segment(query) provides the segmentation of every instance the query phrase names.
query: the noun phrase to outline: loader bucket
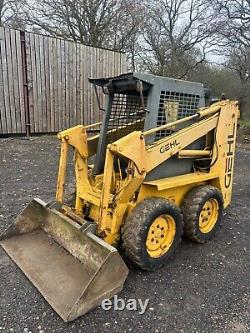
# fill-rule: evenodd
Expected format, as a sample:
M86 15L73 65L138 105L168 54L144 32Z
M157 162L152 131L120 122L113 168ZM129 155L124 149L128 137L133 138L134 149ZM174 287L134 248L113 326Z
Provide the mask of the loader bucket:
M93 226L88 224L80 226L71 219L54 209L46 208L46 203L38 199L34 199L23 211L14 222L0 237L0 243L8 254L24 272L48 302L65 321L71 321L100 305L103 299L112 297L122 289L128 270L125 264L116 249L102 240L93 233Z

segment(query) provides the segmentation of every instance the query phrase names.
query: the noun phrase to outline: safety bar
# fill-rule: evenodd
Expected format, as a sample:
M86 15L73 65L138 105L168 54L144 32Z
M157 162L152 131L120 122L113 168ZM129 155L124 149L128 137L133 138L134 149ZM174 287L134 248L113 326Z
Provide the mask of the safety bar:
M96 123L88 125L85 126L85 129L87 129L100 126L102 123L103 122L99 122L97 123Z
M224 104L220 103L220 105L217 105L212 107L201 109L195 114L166 124L143 132L143 135L146 136L150 135L162 130L165 130L172 127L173 126L189 121L196 118L200 119L206 116L211 115L221 110L221 108Z

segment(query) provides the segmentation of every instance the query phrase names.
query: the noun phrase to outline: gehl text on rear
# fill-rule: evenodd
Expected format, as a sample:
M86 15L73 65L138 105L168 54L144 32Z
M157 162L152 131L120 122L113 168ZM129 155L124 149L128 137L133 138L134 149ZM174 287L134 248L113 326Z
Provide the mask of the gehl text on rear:
M228 135L227 142L226 164L225 167L225 188L229 188L232 182L233 167L234 155L234 145L235 137L236 125L234 122L233 126L233 130L232 134Z

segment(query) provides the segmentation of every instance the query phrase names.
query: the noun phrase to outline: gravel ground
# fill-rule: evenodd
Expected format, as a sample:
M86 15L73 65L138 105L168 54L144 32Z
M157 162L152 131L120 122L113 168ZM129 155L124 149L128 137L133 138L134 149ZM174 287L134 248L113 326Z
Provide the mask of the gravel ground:
M228 332L249 332L249 298L250 294L249 281L250 276L249 257L249 205L250 189L249 185L250 169L250 152L248 144L238 144L234 185L233 203L224 216L222 229L218 233L214 240L204 245L198 245L183 240L174 259L164 268L154 273L146 273L131 269L123 291L118 295L126 300L130 298L150 299L146 313L142 317L137 311L105 311L99 308L72 323L65 324L50 307L24 275L0 248L0 332L104 332ZM45 136L26 140L18 138L0 140L0 175L1 179L0 190L0 232L4 230L27 203L35 196L48 201L53 195L55 188L59 148L56 138L51 136Z

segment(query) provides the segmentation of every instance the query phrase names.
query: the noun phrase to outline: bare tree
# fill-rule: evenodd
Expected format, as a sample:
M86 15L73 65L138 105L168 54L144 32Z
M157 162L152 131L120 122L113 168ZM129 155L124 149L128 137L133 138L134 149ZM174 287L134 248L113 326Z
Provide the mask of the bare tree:
M220 30L218 31L221 47L221 52L228 60L225 65L237 74L243 84L250 82L250 0L214 0L215 9L219 15L220 25Z
M155 1L148 1L148 6L150 18L147 25L145 32L146 53L147 57L143 59L144 65L151 71L157 74L171 76L181 78L186 78L190 72L199 64L205 61L207 55L212 49L215 43L213 39L216 29L214 16L208 1L200 0L159 0Z
M133 18L139 14L137 6L140 1L126 0L25 0L26 22L33 30L42 32L54 36L60 37L82 43L90 46L110 48L116 50L126 50L130 41L138 30L137 20Z
M234 44L237 43L246 47L250 47L250 0L215 0L216 9L220 14L221 23L221 27L220 34L226 37L227 40Z
M226 63L226 67L230 69L235 72L238 76L240 80L243 85L249 83L250 83L250 50L244 46L240 46L236 48L232 48L229 52L229 59Z
M0 0L0 25L8 25L14 27L20 27L22 26L20 12L21 14L21 2L17 0Z
M241 110L243 115L249 117L250 93L250 0L214 0L214 7L218 14L219 14L220 28L218 35L220 39L222 53L226 59L225 67L229 69L236 74L239 80L239 90L238 97L241 104Z

